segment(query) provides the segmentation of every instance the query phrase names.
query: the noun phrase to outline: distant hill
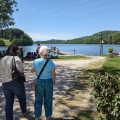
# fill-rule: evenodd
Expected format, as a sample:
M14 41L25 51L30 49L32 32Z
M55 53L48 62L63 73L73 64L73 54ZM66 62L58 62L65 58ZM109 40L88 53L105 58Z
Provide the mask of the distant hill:
M104 44L120 44L120 31L110 30L105 30L107 31L102 31L94 34L90 36L85 36L80 38L76 38L69 40L57 40L55 39L43 41L37 41L33 43L49 44L100 44L101 41L104 41Z
M107 31L103 31L93 34L94 35L102 34L103 35L111 35L115 33L120 33L120 31L110 30L105 30Z
M62 40L50 39L52 40L40 41L36 41L35 43L48 44L63 44L61 43L65 41L66 40Z

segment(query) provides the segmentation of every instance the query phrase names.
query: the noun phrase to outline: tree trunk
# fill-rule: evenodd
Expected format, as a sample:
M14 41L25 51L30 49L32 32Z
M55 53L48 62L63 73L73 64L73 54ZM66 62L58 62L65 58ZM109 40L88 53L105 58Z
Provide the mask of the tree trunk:
M4 37L3 36L3 31L1 27L0 32L0 38Z

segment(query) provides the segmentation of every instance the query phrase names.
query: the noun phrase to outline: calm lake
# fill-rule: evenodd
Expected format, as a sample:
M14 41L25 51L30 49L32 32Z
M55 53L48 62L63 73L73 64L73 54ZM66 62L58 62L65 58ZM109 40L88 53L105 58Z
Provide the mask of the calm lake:
M41 44L41 46L44 45L49 47L50 48L52 47L50 46L58 48L61 52L67 52L74 53L74 49L75 50L75 54L86 54L95 55L99 55L100 53L100 44ZM104 44L103 45L103 53L104 55L108 53L108 49L112 47L112 48L118 52L120 52L120 45ZM33 44L32 46L23 46L24 50L24 54L25 56L27 52L35 52L36 50L37 44ZM8 48L6 47L0 47L0 50L5 50Z

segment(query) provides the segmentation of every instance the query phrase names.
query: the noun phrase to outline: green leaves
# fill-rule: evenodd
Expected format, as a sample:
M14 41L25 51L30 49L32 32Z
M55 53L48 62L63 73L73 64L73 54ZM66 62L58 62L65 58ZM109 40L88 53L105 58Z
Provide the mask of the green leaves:
M120 95L118 85L116 81L118 81L120 77L118 76L120 75L111 75L111 74L106 72L104 75L99 75L101 74L94 76L93 75L90 79L91 81L91 85L93 88L93 94L95 97L95 101L98 113L99 117L100 115L101 120L119 120L120 116L120 111L119 113L120 107Z
M113 53L113 48L109 48L108 51L108 53Z
M17 4L16 0L0 0L0 28L2 28L14 25L15 24L14 19L13 17L12 19L12 15L14 11L14 10L17 6ZM18 9L15 10L18 11Z

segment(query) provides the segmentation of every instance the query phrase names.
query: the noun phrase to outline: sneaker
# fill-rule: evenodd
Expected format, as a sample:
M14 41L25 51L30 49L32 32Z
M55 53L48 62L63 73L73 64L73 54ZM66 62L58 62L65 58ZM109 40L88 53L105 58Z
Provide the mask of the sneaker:
M45 120L50 120L51 118L51 116L49 116L45 118L47 119Z
M30 113L30 108L28 108L26 113L22 114L24 116Z

